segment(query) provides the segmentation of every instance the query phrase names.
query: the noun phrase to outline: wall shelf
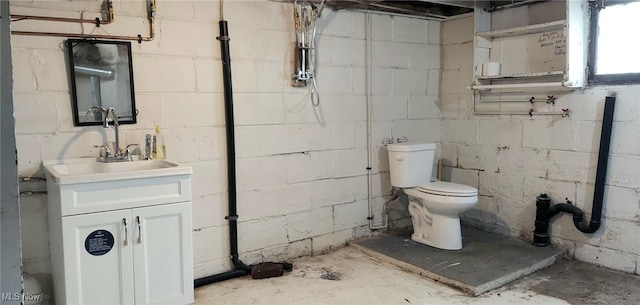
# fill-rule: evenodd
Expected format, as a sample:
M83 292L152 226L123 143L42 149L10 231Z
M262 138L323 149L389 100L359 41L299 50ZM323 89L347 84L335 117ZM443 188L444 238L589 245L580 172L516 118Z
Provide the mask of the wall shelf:
M565 26L565 20L559 20L550 22L525 26L504 29L491 31L481 32L477 32L476 35L486 38L500 38L525 35L552 31L563 30Z
M532 108L527 111L506 112L501 110L495 111L477 111L476 104L483 102L504 103L523 103L522 107L516 106L505 108L511 110L529 107L534 96L536 96L535 102L548 102L549 97L554 99L586 85L586 68L589 18L590 14L588 1L565 1L565 11L556 10L557 6L544 17L526 14L519 10L513 12L509 10L494 12L478 9L474 10L474 56L473 83L467 88L473 90L473 114L491 114L556 115L567 116L568 111L543 113L538 113ZM501 63L499 75L483 75L483 63L496 62ZM492 29L493 24L502 24L511 28ZM499 22L491 22L495 16Z
M567 57L566 50L566 33L565 29L566 21L564 19L550 22L490 31L476 31L476 48L474 82L470 89L484 91L521 92L546 90L567 91L561 87L569 85L565 82ZM502 62L501 75L486 76L480 73L482 62L496 61ZM478 19L482 24L476 24L476 28L490 29L490 14ZM508 43L501 38L511 37ZM538 35L532 38L532 34Z
M542 82L540 83L528 83L506 84L500 84L478 85L471 85L469 89L482 91L491 90L497 90L513 92L526 91L533 91L531 90L540 91L547 91L551 92L564 91L570 91L574 89L563 86L563 82Z
M516 79L523 78L521 79L534 78L538 78L550 76L560 76L564 75L564 71L544 71L546 72L524 73L520 73L507 75L485 76L477 76L477 79L482 80L491 80L512 79Z
M508 10L498 13L478 9L474 10L474 60L473 83L468 88L475 91L474 96L480 99L488 98L493 99L506 94L528 96L530 91L538 92L557 93L565 92L584 87L586 83L586 75L585 71L587 55L588 35L589 5L587 1L565 1L565 11L557 10L542 18L517 12L505 19ZM483 63L500 62L500 75L483 75ZM499 14L502 24L523 25L500 29L492 29L492 18L494 14ZM509 19L509 24L503 21Z

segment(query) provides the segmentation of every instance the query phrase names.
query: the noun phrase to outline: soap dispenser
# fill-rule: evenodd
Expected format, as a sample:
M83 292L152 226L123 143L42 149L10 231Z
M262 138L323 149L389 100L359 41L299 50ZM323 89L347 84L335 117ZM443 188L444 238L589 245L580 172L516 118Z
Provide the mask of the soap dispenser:
M162 136L161 130L159 126L156 126L155 133L153 137L152 151L151 158L157 160L162 160L166 159L166 153L163 135Z

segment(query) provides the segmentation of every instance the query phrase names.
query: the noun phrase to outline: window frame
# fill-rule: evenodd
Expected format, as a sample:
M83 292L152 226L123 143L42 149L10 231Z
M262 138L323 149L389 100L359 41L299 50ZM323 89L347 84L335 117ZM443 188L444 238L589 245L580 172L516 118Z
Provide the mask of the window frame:
M592 85L615 85L636 84L640 84L640 73L601 74L601 75L596 74L595 68L597 59L597 45L599 18L599 14L602 8L609 6L626 4L634 2L640 2L637 0L589 0L590 9L588 57L587 73L588 75L588 83Z

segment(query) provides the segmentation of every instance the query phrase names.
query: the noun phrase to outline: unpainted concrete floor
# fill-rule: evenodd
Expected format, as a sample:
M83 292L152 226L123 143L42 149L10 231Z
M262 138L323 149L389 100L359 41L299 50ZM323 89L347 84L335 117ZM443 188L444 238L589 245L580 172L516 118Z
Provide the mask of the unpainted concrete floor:
M542 304L546 305L559 304L608 304L625 305L640 304L640 277L577 262L564 260L538 272L498 289L473 297L463 292L404 270L366 255L353 247L348 246L334 252L318 256L301 258L294 261L294 270L281 277L257 280L253 280L248 276L213 284L195 289L195 304L377 304Z

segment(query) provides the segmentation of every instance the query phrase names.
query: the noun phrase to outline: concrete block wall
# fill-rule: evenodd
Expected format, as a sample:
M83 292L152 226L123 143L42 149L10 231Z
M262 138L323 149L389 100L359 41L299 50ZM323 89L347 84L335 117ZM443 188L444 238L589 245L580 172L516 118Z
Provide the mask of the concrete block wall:
M536 195L547 193L556 202L564 202L566 198L585 211L590 218L603 110L605 96L611 92L618 93L613 127L602 224L598 232L584 235L574 227L571 216L566 215L553 218L551 230L553 243L567 249L570 256L580 260L627 272L639 274L640 248L636 238L640 233L640 196L638 187L640 178L640 148L638 138L640 106L636 98L640 93L640 86L593 87L582 91L575 91L559 97L555 105L542 110L559 112L561 108L571 108L571 117L543 116L472 115L472 91L465 88L472 82L473 34L473 16L443 22L443 58L441 95L442 111L442 157L445 161L445 178L455 182L467 184L478 188L480 196L478 206L464 215L464 223L486 230L514 236L531 241L534 228ZM537 18L536 11L521 8L515 13L506 11L493 20L516 26L524 19ZM506 111L528 109L528 103L517 105L511 102Z
M383 214L381 208L385 201L389 199L391 194L391 187L388 174L389 168L386 149L380 140L385 139L396 141L401 137L406 137L410 142L421 143L440 142L440 120L441 112L438 101L440 74L440 42L441 22L373 14L371 20L372 52L371 110L372 114L372 171L374 179L373 188L375 199L373 215L375 223L381 223ZM405 199L389 204L389 216L397 220L390 223L390 229L411 226L411 221L406 209L407 203ZM426 29L423 33L414 29Z
M226 1L224 15L229 25L234 93L239 221L239 247L242 259L247 263L285 259L327 251L353 238L370 234L367 224L366 75L366 13L325 10L318 26L318 39L320 107L311 107L307 88L290 87L294 41L292 5L270 1ZM229 270L228 226L224 218L227 214L227 186L221 70L218 36L219 3L214 1L158 1L155 40L140 44L132 43L138 124L121 126L121 142L141 144L156 124L164 128L168 159L192 166L195 277L200 277ZM372 163L374 203L379 208L390 194L386 151L381 143L382 138L408 137L412 141L438 142L440 138L440 110L438 104L440 65L440 22L384 15L372 15ZM97 156L98 151L91 146L113 139L113 131L95 127L73 127L63 39L54 37L12 36L19 173L21 177L44 177L41 167L42 160ZM50 272L46 220L46 195L26 195L21 196L25 271L44 276ZM113 1L117 22L94 31L119 35L147 34L143 2ZM13 13L69 17L78 17L81 6L87 16L96 11L97 4L88 2L12 3ZM76 24L47 24L22 21L11 24L15 30L80 31ZM406 211L400 205L392 207L395 218L408 219ZM92 27L86 24L85 31L90 32Z

